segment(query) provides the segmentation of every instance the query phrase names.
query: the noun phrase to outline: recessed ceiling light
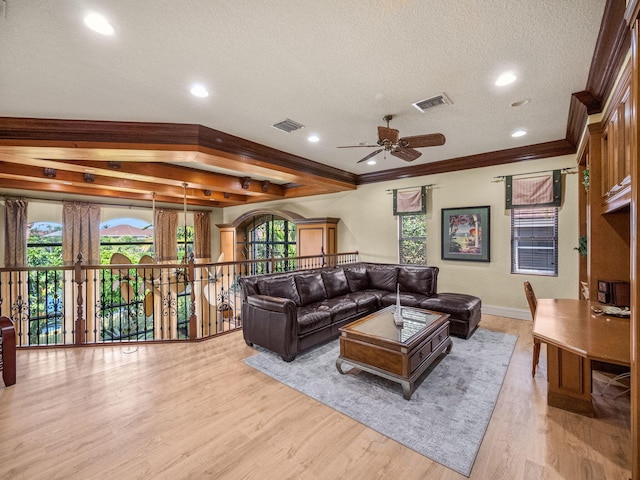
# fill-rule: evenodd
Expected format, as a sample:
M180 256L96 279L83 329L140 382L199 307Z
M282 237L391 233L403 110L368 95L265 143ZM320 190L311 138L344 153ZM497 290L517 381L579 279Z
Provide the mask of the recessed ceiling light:
M371 159L367 161L367 164L370 165L375 165L377 163L375 159Z
M527 132L524 130L517 130L512 133L511 136L515 138L525 136Z
M105 17L99 14L95 13L91 13L84 17L84 22L87 27L96 32L100 34L109 36L114 34L114 30L113 26L109 23Z
M523 99L521 100L515 101L510 104L511 107L519 107L530 103L531 101L531 99Z
M495 82L496 87L497 86L504 86L512 83L517 79L516 75L511 72L505 72L499 76Z
M311 142L316 143L314 142L319 142L320 139L319 138L317 135L312 135L308 137L308 141Z
M210 96L209 95L209 93L207 89L203 85L199 84L196 84L191 87L190 91L194 96L202 98Z

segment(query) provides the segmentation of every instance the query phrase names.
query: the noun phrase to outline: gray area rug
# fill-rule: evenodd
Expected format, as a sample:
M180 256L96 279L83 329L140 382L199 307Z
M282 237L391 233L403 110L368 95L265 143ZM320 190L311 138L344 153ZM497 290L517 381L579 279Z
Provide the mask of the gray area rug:
M443 354L416 383L416 389L409 401L403 400L401 385L359 370L341 376L334 365L339 353L339 344L337 340L300 355L292 363L286 363L277 355L259 348L259 353L246 359L245 363L281 382L323 403L417 452L468 477L498 398L517 338L512 335L480 329L468 340L452 337L454 347L449 355ZM347 370L351 367L345 362L342 369Z

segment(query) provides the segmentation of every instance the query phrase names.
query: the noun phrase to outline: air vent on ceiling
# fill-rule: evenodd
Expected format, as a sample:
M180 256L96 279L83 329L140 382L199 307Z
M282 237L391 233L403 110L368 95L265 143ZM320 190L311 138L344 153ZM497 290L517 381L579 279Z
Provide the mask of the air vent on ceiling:
M288 133L304 128L304 125L301 124L290 119L286 119L282 121L274 124L272 126L283 131Z
M411 104L417 109L422 112L424 112L428 109L433 108L440 105L448 104L452 103L450 99L443 93L434 96Z

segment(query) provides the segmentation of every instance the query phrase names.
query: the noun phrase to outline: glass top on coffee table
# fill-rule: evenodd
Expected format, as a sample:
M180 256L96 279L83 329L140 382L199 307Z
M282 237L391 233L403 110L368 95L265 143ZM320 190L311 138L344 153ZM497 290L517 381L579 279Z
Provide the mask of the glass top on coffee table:
M401 314L403 321L402 326L397 326L394 321L393 315L396 307L392 305L370 315L361 321L357 321L343 328L369 335L380 337L389 340L397 341L401 343L407 343L417 334L425 330L435 322L442 317L442 314L421 309L409 307L401 307Z

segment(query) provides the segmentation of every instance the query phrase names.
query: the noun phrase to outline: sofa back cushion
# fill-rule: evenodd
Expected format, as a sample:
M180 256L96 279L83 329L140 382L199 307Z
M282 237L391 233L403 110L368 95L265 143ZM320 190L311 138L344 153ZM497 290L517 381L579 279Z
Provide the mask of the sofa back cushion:
M265 279L258 279L258 285L260 294L270 296L291 299L299 306L301 305L301 301L297 291L294 279L290 274L286 276L277 276Z
M349 285L345 273L342 269L337 269L321 273L327 297L328 298L332 298L350 293Z
M320 273L315 273L311 274L305 274L295 275L295 280L300 300L302 306L321 301L327 298L323 281Z
M256 295L260 293L258 285L258 277L240 277L239 282L243 289L243 293L247 296Z
M437 283L438 267L415 268L417 267L400 266L398 274L398 281L401 291L409 292L432 296L436 293Z
M357 292L365 290L369 287L369 282L366 270L353 270L349 269L344 271L351 292Z
M394 266L383 266L366 269L369 281L369 288L394 292L396 291L396 287L398 280L398 268Z

